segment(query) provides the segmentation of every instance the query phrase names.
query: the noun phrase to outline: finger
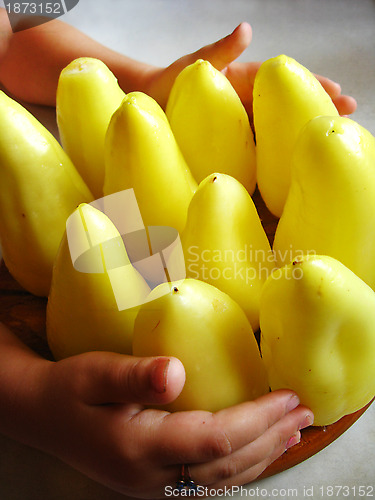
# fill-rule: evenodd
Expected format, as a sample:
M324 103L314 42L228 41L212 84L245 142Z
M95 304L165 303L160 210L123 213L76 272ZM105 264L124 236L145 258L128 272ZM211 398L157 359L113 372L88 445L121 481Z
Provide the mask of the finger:
M212 484L220 486L224 480L227 485L228 481L248 471L249 477L254 473L249 469L256 468L259 464L273 461L275 454L278 455L280 449L284 450L292 443L291 438L296 436L300 437L299 433L300 429L305 428L313 422L313 416L311 410L303 406L299 406L298 408L288 413L273 425L264 433L255 440L235 452L229 456L203 464L189 466L193 477L199 484Z
M319 75L315 75L323 87L331 98L337 109L340 115L347 115L351 114L356 110L357 106L356 100L353 97L344 95L341 94L341 86L337 83L333 81L326 77Z
M292 435L300 435L297 429L307 426L306 415L311 416L311 411L305 407L300 406L288 414L257 440L235 452L228 457L201 464L190 464L189 467L192 478L196 484L216 489L248 483L260 475L266 467L284 453ZM167 467L162 467L155 479L155 484L169 485L170 492L175 486L181 470L179 466L174 465ZM190 446L194 446L193 441ZM162 490L158 490L159 495Z
M147 490L142 491L146 498L160 498L177 496L177 484L181 476L181 465L173 465L154 470L149 471L147 479ZM196 485L202 486L205 488L218 490L225 487L238 486L249 483L257 478L268 466L285 452L285 446L281 445L268 457L261 462L239 474L215 484L206 484L199 480L199 476L195 475L194 471L190 465L189 472Z
M196 52L187 56L194 60L201 59L208 60L216 69L221 70L240 56L243 51L250 45L252 38L252 30L250 25L244 22L238 25L233 32L215 43L208 45L200 49Z
M236 91L243 103L252 103L253 97L253 89L255 77L258 70L262 63L260 62L249 62L245 63L239 62L234 62L225 67L222 72L228 79Z
M324 76L315 74L314 76L316 77L330 97L333 99L337 97L341 94L341 86L336 82Z
M148 90L161 106L165 110L169 94L171 88L175 79L182 70L187 66L194 63L198 59L208 60L215 68L221 71L229 64L233 61L247 48L251 41L252 37L252 31L251 26L247 23L242 23L237 26L233 32L220 40L212 44L206 46L193 53L184 56L171 64L163 73L161 80L158 81L158 88L152 88ZM159 91L161 87L164 91Z
M185 372L182 364L178 359L171 357L137 357L105 352L90 352L66 360L80 365L80 377L75 381L77 391L80 396L87 404L94 405L117 403L163 404L174 400L182 390L185 380Z
M206 492L211 489L217 491L221 488L244 485L256 479L268 466L285 452L285 445L282 444L269 456L259 463L243 472L215 484L205 483L203 478L199 479L199 475L195 474L195 470L189 465L189 470L191 477L197 485L207 488ZM163 467L154 474L149 475L148 480L149 491L147 493L147 497L154 498L160 498L166 496L173 496L173 491L177 496L177 483L181 474L181 466L174 466Z
M286 449L282 445L276 449L272 455L268 457L258 464L235 476L228 480L219 483L215 485L215 489L218 490L225 487L230 488L244 485L250 483L255 480L277 459L285 453ZM233 489L233 493L237 490Z
M154 457L164 464L171 464L176 463L176 455L180 463L201 463L227 456L256 439L285 415L294 409L299 403L298 397L291 391L281 390L266 395L254 401L245 403L214 413L200 411L188 412L178 412L170 414L150 415L150 418L154 418L151 432L154 439ZM181 429L185 430L181 434Z
M354 113L357 108L357 103L355 99L353 97L344 95L341 95L333 99L333 102L337 109L337 110L341 116L346 116L351 114Z
M237 26L233 32L220 40L204 47L195 52L182 57L173 63L168 69L170 74L177 76L182 69L200 59L209 61L214 67L220 71L222 70L233 61L247 48L251 41L252 37L252 31L251 26L247 23L242 23Z

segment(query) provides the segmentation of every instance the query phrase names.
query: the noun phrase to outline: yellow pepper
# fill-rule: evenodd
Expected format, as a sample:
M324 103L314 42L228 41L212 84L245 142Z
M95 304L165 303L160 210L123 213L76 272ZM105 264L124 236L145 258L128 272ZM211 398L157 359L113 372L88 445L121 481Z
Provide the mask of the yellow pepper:
M93 201L92 195L69 158L53 135L32 115L25 108L2 92L0 93L0 237L5 264L15 279L27 290L37 295L47 296L49 291L53 264L60 242L65 230L66 219L80 203Z
M375 395L375 292L339 261L331 257L311 255L301 257L280 269L274 271L266 282L262 291L260 309L261 343L262 356L267 369L271 389L288 388L297 392L303 404L311 408L315 416L314 425L328 425L366 405Z

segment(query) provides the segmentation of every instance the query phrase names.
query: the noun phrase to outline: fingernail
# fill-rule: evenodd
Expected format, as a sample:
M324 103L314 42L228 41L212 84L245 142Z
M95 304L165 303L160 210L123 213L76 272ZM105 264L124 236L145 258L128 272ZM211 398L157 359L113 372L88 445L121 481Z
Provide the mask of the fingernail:
M290 437L286 444L286 450L299 443L301 439L301 434L298 430L294 435Z
M297 395L292 395L294 396L291 396L286 406L286 411L289 412L296 408L300 403L300 401Z
M307 414L300 424L299 427L299 429L303 429L311 425L313 425L312 424L314 420L314 416L311 414Z
M162 393L166 392L167 382L167 377L170 360L167 358L159 358L154 361L154 366L152 370L150 380L152 389L158 393Z

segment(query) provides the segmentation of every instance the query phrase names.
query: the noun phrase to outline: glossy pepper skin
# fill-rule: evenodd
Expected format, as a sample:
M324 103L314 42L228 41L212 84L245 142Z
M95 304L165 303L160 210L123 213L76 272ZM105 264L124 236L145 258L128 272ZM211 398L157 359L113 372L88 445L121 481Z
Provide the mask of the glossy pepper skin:
M288 388L297 392L302 403L311 408L315 416L314 425L328 425L335 422L345 415L357 411L368 403L375 395L375 292L339 261L331 257L311 255L297 258L290 264L273 272L264 285L260 305L261 351L267 370L271 389Z
M148 285L138 271L131 264L123 241L115 225L104 213L89 204L81 204L70 216L67 225L67 230L64 235L55 260L46 316L46 330L49 347L56 360L89 351L108 351L131 355L132 337L135 319L141 302L150 292ZM127 308L119 307L118 300L126 301Z
M203 410L214 412L230 406L253 400L269 392L266 371L250 324L242 308L228 295L208 283L193 278L161 284L152 290L148 301L141 306L134 323L133 346L133 356L175 356L183 363L186 375L185 385L177 399L162 407L168 411Z
M290 163L295 142L303 126L313 118L320 115L339 115L330 97L315 76L306 68L292 58L282 54L263 62L255 77L253 95L254 123L256 138L257 183L262 197L268 208L275 216L281 217L288 194L291 180Z
M196 62L184 68L177 77L171 90L166 109L166 113L174 135L194 177L199 183L210 174L217 172L227 174L237 179L247 190L250 194L254 193L256 182L256 160L254 138L246 111L239 97L229 81L224 74L213 67L209 61L198 59Z
M105 136L112 115L120 105L126 95L119 86L116 78L106 65L98 59L86 57L81 57L73 61L62 70L59 79L56 100L56 114L61 144L96 198L102 198L105 168L104 153Z
M375 194L375 137L367 130L349 118L334 116L321 116L313 119L303 128L295 144L291 166L292 173L290 190L284 210L276 231L273 248L279 267L290 262L294 256L312 251L321 255L330 255L344 264L368 284L371 288L375 289Z
M165 114L160 105L152 98L143 92L130 92L124 99L121 105L115 112L112 117L107 131L105 143L105 171L104 194L106 196L122 190L133 189L140 209L145 227L161 225L173 227L181 233L186 223L188 206L197 188L197 184L193 177L177 143Z
M53 135L30 113L22 106L4 93L0 92L0 237L4 261L9 271L22 287L35 295L47 296L50 288L53 264L60 242L65 230L66 219L81 202L90 202L93 198L90 191L80 176L69 158Z

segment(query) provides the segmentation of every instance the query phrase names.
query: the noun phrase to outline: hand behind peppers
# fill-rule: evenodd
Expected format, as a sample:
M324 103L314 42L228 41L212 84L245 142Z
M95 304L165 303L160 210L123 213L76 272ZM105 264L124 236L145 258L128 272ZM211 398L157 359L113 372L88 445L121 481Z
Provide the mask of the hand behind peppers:
M260 62L234 62L251 43L252 31L249 24L241 23L231 34L216 42L206 46L193 53L182 57L165 68L161 68L142 63L109 49L79 31L75 28L58 20L51 21L35 28L12 34L5 9L0 9L0 26L4 34L0 41L0 80L7 89L20 99L41 104L55 105L57 83L61 70L74 59L85 56L97 58L104 62L117 77L121 88L127 93L136 90L148 93L164 108L166 105L170 90L176 77L183 68L199 59L206 59L217 69L225 74L239 95L249 115L252 116L252 92L254 81ZM356 101L351 97L342 95L340 85L325 77L318 76L318 79L331 97L340 114L348 115L356 110ZM57 42L64 40L63 44Z

